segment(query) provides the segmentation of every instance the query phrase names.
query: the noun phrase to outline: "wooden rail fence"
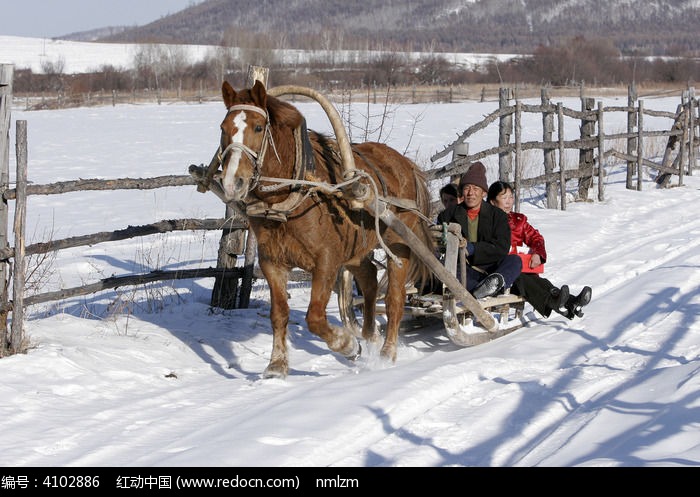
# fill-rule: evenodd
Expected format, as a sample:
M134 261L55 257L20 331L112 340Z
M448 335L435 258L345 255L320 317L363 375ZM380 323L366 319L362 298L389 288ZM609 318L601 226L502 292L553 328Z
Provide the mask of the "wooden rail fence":
M699 140L700 108L693 88L684 91L676 112L647 110L642 99L638 101L635 88L632 84L628 90L628 106L604 106L600 101L595 109L593 99L581 97L582 110L564 108L561 103L551 104L547 89L541 91L542 105L527 105L518 100L513 104L509 103L512 98L510 90L502 88L499 108L468 128L453 142L430 158L434 163L452 153L452 159L448 164L426 171L429 180L450 178L455 181L476 161L491 156L499 156L499 179L514 183L516 198L515 210L519 210L519 192L521 188L544 184L547 194L547 208L556 208L558 190L561 209L566 209L566 180L579 179L578 197L585 200L592 185L594 176L598 178L598 200L604 200L604 170L607 158L612 157L627 161L627 188L641 190L643 167L654 169L659 172L657 183L667 187L671 175L678 176L678 184L682 186L684 174L692 174L697 160ZM469 138L499 119L498 146L469 154ZM542 114L542 141L522 142L521 137L523 112ZM527 178L523 177L523 153L527 150L543 150L543 174ZM663 160L660 164L644 157L644 143L650 137L667 137L667 144ZM622 112L627 114L627 133L607 134L604 126L606 113ZM644 115L670 118L669 130L644 130ZM580 121L580 137L573 140L564 140L565 116ZM580 151L578 168L566 169L564 159L566 149ZM627 146L625 151L605 147L607 142L625 140ZM556 118L558 137L553 139L553 124ZM515 140L510 138L515 130Z
M474 161L490 156L498 156L501 179L514 180L518 187L543 184L554 193L561 192L561 209L565 208L564 186L567 180L578 179L586 193L593 177L598 177L599 199L603 200L604 167L597 167L610 156L626 161L638 176L642 167L649 167L678 177L681 184L684 173L691 174L694 167L698 140L694 135L700 119L697 100L689 89L676 113L646 110L641 100L637 106L592 108L590 102L582 101L584 109L577 111L547 102L546 90L542 92L542 105L526 105L519 101L508 106L508 90L503 90L500 108L472 125L455 141L433 156L433 162L453 152L453 160L447 165L427 171L430 180L459 176ZM0 305L0 356L18 351L23 343L22 321L25 306L132 285L139 285L157 281L206 277L225 278L262 277L259 273L251 274L242 268L225 266L173 271L161 271L108 278L86 285L39 294L25 295L25 256L70 248L180 230L216 230L247 231L246 220L228 218L164 220L151 224L39 243L25 246L25 223L27 198L32 195L51 195L90 190L151 189L174 186L196 185L191 176L163 176L153 178L85 179L42 185L27 185L26 121L17 121L17 188L9 188L9 107L12 73L11 67L0 65L0 189L2 201L0 205L0 261L0 276L4 284ZM499 118L500 124L499 146L468 154L466 139ZM680 148L675 160L670 150L660 165L642 156L644 138L650 136L667 136L669 149ZM520 138L521 115L525 112L541 113L543 117L543 142L522 142ZM534 177L522 178L522 152L531 149L542 149L546 173ZM627 133L609 135L604 132L604 113L620 111L636 116ZM643 131L644 115L664 116L674 121L673 127L668 131ZM581 121L582 138L567 141L563 139L563 116L572 117ZM580 168L573 170L563 169L563 157L565 149L578 149L580 153ZM8 201L15 201L14 244L10 246L8 230ZM626 152L604 148L606 140L625 139L629 145ZM558 122L558 140L552 139L554 121ZM598 136L594 132L586 123L598 123ZM297 280L307 278L302 273L291 276ZM630 188L641 188L641 183L629 183ZM8 316L12 312L11 329L8 333ZM598 150L597 157L592 157L588 152ZM515 127L515 142L509 139ZM556 152L560 154L556 172ZM510 167L515 158L515 168Z

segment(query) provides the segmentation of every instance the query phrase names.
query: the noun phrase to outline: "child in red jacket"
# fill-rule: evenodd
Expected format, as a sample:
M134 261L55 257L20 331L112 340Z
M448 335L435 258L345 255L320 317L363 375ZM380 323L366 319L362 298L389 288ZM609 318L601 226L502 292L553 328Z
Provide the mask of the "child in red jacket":
M507 213L511 232L511 253L517 253L524 247L522 272L512 285L511 293L522 296L536 310L545 317L549 317L552 309L572 320L576 315L580 317L584 314L581 309L591 301L592 289L586 285L577 296L570 295L568 286L564 285L559 289L547 279L537 274L543 272L543 266L547 258L544 238L537 229L530 225L526 216L521 213L512 212L514 201L513 189L509 183L498 180L489 187L487 198L491 204L500 208Z

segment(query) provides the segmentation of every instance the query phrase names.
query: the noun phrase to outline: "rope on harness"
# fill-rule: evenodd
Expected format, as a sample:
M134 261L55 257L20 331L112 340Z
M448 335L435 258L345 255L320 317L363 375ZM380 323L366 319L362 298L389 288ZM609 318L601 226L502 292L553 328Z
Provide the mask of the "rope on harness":
M353 178L334 185L322 182L278 178L262 177L259 180L278 184L274 185L260 186L259 188L265 191L274 191L289 186L297 185L310 186L315 190L319 190L330 195L341 191L362 179L366 179L370 184L374 194L375 212L380 212L381 202L397 206L406 210L410 210L424 220L429 221L431 220L413 206L409 206L406 202L401 199L392 199L380 196L378 187L375 180L367 172L357 169ZM375 229L379 243L382 248L391 259L400 267L402 266L400 259L388 248L381 235L379 216L375 216ZM307 198L311 193L310 189L303 198Z

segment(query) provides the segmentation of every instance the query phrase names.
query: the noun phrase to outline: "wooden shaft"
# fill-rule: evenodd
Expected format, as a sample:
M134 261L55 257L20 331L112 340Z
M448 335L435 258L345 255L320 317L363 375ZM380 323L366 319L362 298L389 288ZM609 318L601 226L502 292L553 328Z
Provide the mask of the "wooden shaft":
M483 308L470 292L460 284L459 280L446 269L435 256L433 252L420 240L416 234L399 219L394 214L390 209L386 208L387 204L383 202L379 203L383 207L382 212L376 212L374 202L369 202L364 206L371 214L377 217L389 227L402 237L412 250L433 272L449 289L457 299L461 301L466 307L489 332L493 332L499 330L499 325L492 315Z

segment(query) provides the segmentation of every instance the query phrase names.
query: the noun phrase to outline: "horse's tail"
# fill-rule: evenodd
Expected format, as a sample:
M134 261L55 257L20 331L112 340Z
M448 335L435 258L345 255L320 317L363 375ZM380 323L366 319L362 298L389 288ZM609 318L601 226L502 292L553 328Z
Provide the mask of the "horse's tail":
M431 208L430 195L425 174L421 171L417 165L413 164L413 172L416 194L415 200L416 206L416 211L412 214L414 218L411 229L421 242L432 251L436 248L430 228L430 214ZM432 284L432 272L414 250L411 250L409 258L409 265L406 280L406 284L412 284L419 289ZM388 274L385 271L379 282L379 288L386 292Z
M430 195L426 178L425 173L416 166L413 168L416 192L416 201L417 207L421 215L414 226L413 231L423 243L427 247L434 251L435 245L431 232L429 219L431 208ZM432 281L432 272L429 268L416 253L412 250L409 265L408 278L419 290Z

